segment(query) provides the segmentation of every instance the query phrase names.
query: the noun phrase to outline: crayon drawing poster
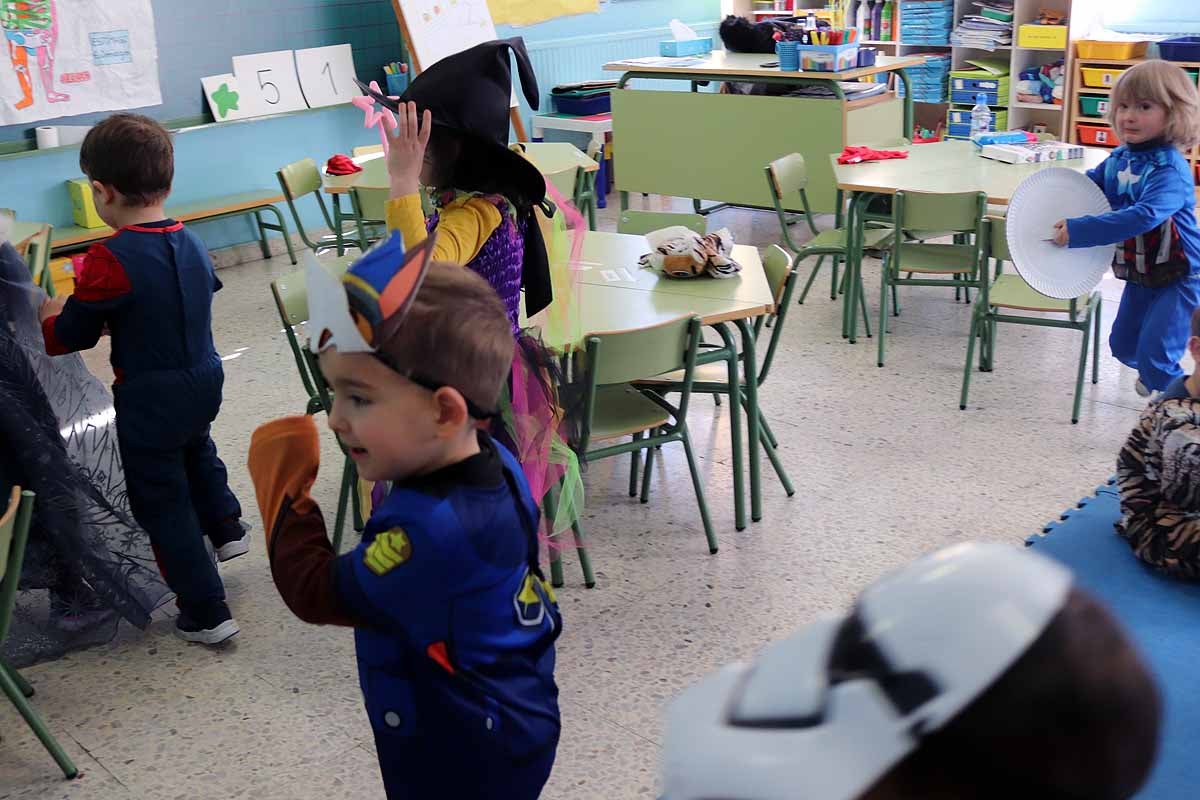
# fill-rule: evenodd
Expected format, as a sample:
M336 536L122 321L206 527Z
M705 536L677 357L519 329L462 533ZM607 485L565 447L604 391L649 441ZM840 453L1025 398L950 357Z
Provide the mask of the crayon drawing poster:
M85 113L144 107L162 104L158 78L157 49L151 0L0 0L0 125L20 124Z

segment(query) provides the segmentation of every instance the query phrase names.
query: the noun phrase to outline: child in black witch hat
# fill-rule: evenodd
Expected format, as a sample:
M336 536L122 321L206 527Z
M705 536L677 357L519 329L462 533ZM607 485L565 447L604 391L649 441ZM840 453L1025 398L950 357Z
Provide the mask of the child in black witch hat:
M425 238L427 229L439 230L433 259L466 266L485 278L504 302L514 333L518 330L520 294L525 289L527 314L533 315L550 303L551 296L546 247L532 209L545 202L545 179L531 162L508 148L509 116L512 88L510 53L515 57L524 95L535 110L539 104L538 88L522 38L487 42L441 60L417 77L401 98L396 134L389 138L388 168L392 195L387 208L388 227L402 232L406 246L413 247ZM419 196L421 185L433 194L435 214L427 220L423 214Z

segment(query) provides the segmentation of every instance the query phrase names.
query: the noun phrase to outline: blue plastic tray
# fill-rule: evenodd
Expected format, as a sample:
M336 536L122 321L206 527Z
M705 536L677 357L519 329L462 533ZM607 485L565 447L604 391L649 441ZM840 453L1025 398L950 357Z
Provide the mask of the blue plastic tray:
M1195 62L1200 61L1200 36L1183 36L1160 41L1158 44L1160 56L1165 60L1187 62Z

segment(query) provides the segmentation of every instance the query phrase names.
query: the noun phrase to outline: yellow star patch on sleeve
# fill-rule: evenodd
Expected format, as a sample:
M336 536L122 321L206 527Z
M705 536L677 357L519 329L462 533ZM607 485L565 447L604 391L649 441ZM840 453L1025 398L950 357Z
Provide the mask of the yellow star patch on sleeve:
M412 555L413 550L410 539L402 528L397 527L377 535L366 551L364 557L364 562L368 569L378 576L382 576L409 560Z

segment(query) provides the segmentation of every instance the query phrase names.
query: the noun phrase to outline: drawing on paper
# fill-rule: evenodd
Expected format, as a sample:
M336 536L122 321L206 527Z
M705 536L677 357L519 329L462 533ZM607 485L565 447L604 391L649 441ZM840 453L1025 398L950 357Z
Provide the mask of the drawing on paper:
M45 99L49 103L61 103L69 100L70 96L56 90L54 75L55 54L58 37L58 22L54 0L0 0L0 24L7 42L12 66L20 86L21 96L14 105L18 111L34 105L34 91L29 59L34 59L41 78Z

